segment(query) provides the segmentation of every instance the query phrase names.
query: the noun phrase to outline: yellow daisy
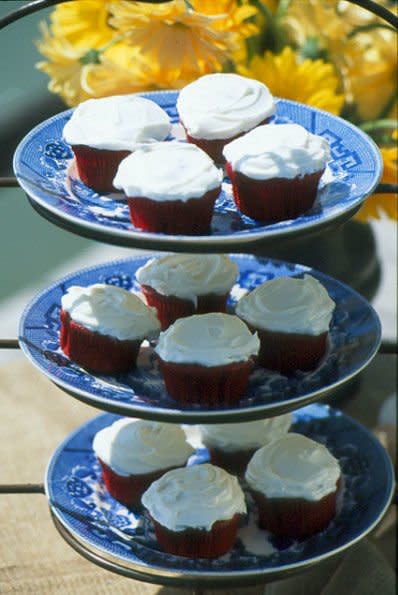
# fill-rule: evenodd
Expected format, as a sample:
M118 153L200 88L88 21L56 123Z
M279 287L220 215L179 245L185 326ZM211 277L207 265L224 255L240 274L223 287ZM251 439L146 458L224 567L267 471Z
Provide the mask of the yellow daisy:
M82 60L87 53L87 48L78 48L74 46L60 36L53 37L49 28L45 23L41 23L41 28L42 38L37 44L38 50L48 60L37 63L36 67L49 75L50 81L47 88L52 92L60 95L68 106L73 106L89 98L89 94L81 87L81 81L84 76L84 71L89 68L89 64L83 64Z
M55 36L59 36L77 47L88 47L97 48L102 46L109 42L115 34L115 31L109 26L108 21L110 14L108 8L108 2L101 0L80 0L77 2L69 2L57 6L51 14L50 19L52 32Z
M146 5L122 0L109 4L113 16L110 22L115 29L124 34L131 45L136 48L153 70L153 74L159 87L179 87L203 74L221 70L223 64L231 55L236 46L236 37L233 33L216 29L215 24L223 17L203 15L187 9L185 0L174 0L165 4L155 5Z
M394 220L398 220L398 193L381 193L379 194L374 194L367 198L355 217L359 221L365 222L371 219L378 219L382 214ZM384 167L382 179L382 183L398 185L398 145L390 147L381 147L380 151L382 155ZM393 138L397 139L396 132Z
M209 16L223 16L220 20L215 21L213 25L214 29L236 33L240 39L244 39L259 32L258 26L252 20L258 13L258 9L246 0L239 4L234 0L219 0L217 3L212 0L194 0L190 3L196 11Z
M255 56L252 60L248 69L240 69L242 74L261 81L267 85L273 95L305 103L328 111L334 114L339 114L344 102L344 96L338 92L339 81L332 65L319 60L313 60L307 59L300 63L294 51L289 47L285 47L281 53L276 55L271 52L266 52L263 57Z
M144 90L150 86L145 72L129 47L114 46L103 52L94 48L80 47L75 46L60 36L53 36L49 27L44 22L41 26L42 40L38 42L38 50L48 59L37 64L38 69L48 74L50 78L48 86L50 91L60 95L68 106L73 106L89 98L116 94L120 94ZM128 53L131 57L129 61L127 57Z
M396 32L385 29L379 29L366 33L360 33L347 41L341 67L348 100L355 104L358 116L362 121L373 120L381 116L397 94L397 39Z

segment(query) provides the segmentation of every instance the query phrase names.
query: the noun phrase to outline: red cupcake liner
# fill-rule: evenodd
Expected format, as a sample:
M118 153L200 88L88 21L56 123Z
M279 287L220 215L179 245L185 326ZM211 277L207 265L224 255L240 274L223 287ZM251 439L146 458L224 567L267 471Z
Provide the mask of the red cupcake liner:
M179 318L186 317L196 314L203 314L211 312L225 312L227 300L229 294L220 295L212 294L197 296L197 306L190 300L181 298L174 296L161 294L151 287L147 285L142 285L141 288L148 305L156 308L157 312L157 316L161 324L161 329L164 330Z
M222 468L228 472L235 475L243 475L245 472L249 462L256 450L255 448L230 452L225 451L212 447L208 448L210 456L210 462L214 465Z
M235 172L229 162L226 163L226 170L232 184L234 200L238 209L244 214L256 220L273 222L295 218L312 207L317 195L318 184L324 170L292 179L278 178L263 180L252 179L239 172Z
M242 132L232 137L223 139L203 139L192 137L187 131L182 121L181 124L185 131L187 143L188 142L195 145L201 149L211 157L215 163L221 164L225 163L225 159L223 155L223 150L225 145L249 132L250 130ZM267 118L254 127L253 130L256 126L267 124L271 118Z
M61 348L68 357L80 366L93 372L105 374L118 373L126 372L135 367L138 354L142 340L121 340L89 330L72 320L69 314L61 309L61 323L60 344Z
M113 185L113 181L116 175L119 164L126 157L131 154L131 151L121 150L112 150L98 149L83 145L73 145L72 147L75 157L77 169L80 178L83 183L97 192L111 192L116 190Z
M136 509L141 507L141 498L144 492L148 489L151 484L167 472L176 468L171 467L150 473L137 475L121 476L116 473L100 459L98 459L102 470L102 477L107 490L111 496L131 509Z
M220 407L234 405L240 400L246 389L250 373L254 364L252 359L242 362L237 362L221 366L207 367L195 364L168 362L160 359L160 366L169 395L181 404L186 405L198 404L210 407Z
M265 330L256 328L248 324L252 332L256 331L260 340L260 350L258 355L257 364L265 368L279 372L283 374L290 374L297 370L310 371L316 368L326 352L328 332L325 332L319 335L308 335L292 333L285 333Z
M213 559L221 556L228 552L234 545L241 516L236 513L231 519L222 521L216 521L209 531L202 529L190 528L183 531L172 531L163 526L154 519L152 519L154 526L156 536L159 544L166 553L195 559L200 558Z
M259 527L269 531L276 536L287 537L298 539L302 539L310 536L326 528L336 514L336 505L337 495L340 485L340 479L336 485L336 490L317 501L310 501L298 498L268 498L263 494L255 490L250 490L257 507L259 516L258 522Z
M210 230L211 221L215 202L221 190L220 187L206 192L202 197L190 199L186 201L178 200L157 201L144 197L128 197L128 203L131 220L135 227L150 232L170 234L195 235L200 235L207 234Z

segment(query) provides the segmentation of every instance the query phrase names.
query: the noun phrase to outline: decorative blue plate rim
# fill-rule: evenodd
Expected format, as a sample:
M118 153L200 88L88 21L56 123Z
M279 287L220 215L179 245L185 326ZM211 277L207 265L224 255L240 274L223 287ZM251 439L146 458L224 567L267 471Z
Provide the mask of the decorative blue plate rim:
M251 289L268 279L278 276L310 273L322 282L335 299L336 308L330 333L330 347L323 361L313 373L299 373L289 378L258 368L251 375L248 390L237 407L225 409L183 408L168 397L160 374L150 350L142 350L143 355L136 369L125 377L109 378L95 376L80 368L62 354L58 343L60 298L68 286L79 283L79 279L90 279L80 283L86 286L95 282L109 282L133 290L139 286L134 279L134 272L155 254L150 254L92 266L73 273L46 288L27 305L20 320L19 339L21 349L35 367L61 388L73 396L96 407L123 415L168 421L220 423L230 421L235 417L246 420L275 415L300 407L335 390L350 380L366 367L377 352L381 339L381 326L376 312L362 296L343 283L306 266L247 255L230 255L239 267L239 282L235 287L238 291Z
M329 193L332 197L329 204L316 207L305 214L295 219L267 225L239 215L231 197L225 195L221 202L220 215L238 218L243 229L216 232L208 235L199 236L158 234L135 229L130 222L117 222L111 225L105 216L103 221L90 220L82 209L90 203L83 201L81 210L76 214L71 214L60 208L65 200L64 196L48 188L43 188L44 168L40 174L33 171L36 181L31 179L32 167L24 160L30 145L45 128L55 124L61 119L69 116L74 109L65 110L46 120L32 129L19 144L14 155L14 171L20 185L35 206L54 216L58 222L71 225L77 233L84 235L84 229L92 235L98 234L105 240L111 236L113 242L133 245L146 244L173 245L177 242L182 246L194 245L218 249L224 244L233 245L252 243L287 235L295 235L316 230L317 227L326 225L345 216L349 217L373 191L381 178L382 170L382 160L378 147L367 134L346 120L317 108L286 99L277 99L277 110L282 111L278 119L294 121L284 115L284 111L299 112L304 120L309 120L309 125L315 126L316 117L333 123L352 135L351 144L354 138L361 143L361 153L372 166L372 171L355 167L355 159L359 159L358 152L354 150L350 153L341 139L332 131L325 128L326 135L330 136L332 148L337 158L332 160L339 172L333 183L349 186L342 181L343 170L348 177L348 171L353 175L370 177L362 191L356 193L355 189L358 185L354 181L348 191L354 196L342 202L341 197L337 200L333 196L334 190ZM138 94L157 101L161 106L164 101L176 98L179 91L155 91ZM348 190L339 189L337 195L347 194ZM239 225L233 221L228 223L229 227ZM55 197L58 199L57 205L51 204ZM104 206L99 202L96 206L103 210ZM354 164L350 166L350 159L354 159ZM55 138L54 141L59 142L61 138ZM100 197L90 190L93 196ZM315 121L310 123L311 118Z
M94 532L86 536L88 521L79 514L73 527L70 519L71 509L67 510L61 501L65 501L66 484L71 475L57 470L69 444L83 432L88 436L90 427L96 428L92 433L114 421L115 415L102 414L86 422L66 437L53 454L47 466L44 483L46 494L51 512L72 537L88 551L102 555L104 561L111 562L122 570L132 571L134 575L153 576L153 581L162 584L162 578L180 583L195 579L203 582L216 578L233 579L246 578L283 578L284 574L298 571L343 552L368 534L383 517L391 501L394 491L394 470L391 460L382 445L370 431L351 417L326 405L313 404L294 412L293 429L325 443L338 459L342 468L344 489L339 509L335 519L328 528L303 543L308 555L301 560L283 563L284 554L296 543L279 546L275 554L261 554L248 551L249 555L254 556L251 568L234 569L223 563L226 568L220 568L212 561L194 561L169 555L157 550L158 564L140 559L134 552L128 555L128 544L135 540L128 532L123 539L117 524L117 511L134 516L104 491L105 497L116 510L103 520L102 529L106 526L105 536ZM76 456L75 465L84 452L95 461L90 444L88 448L70 448L71 457ZM83 500L81 485L73 488L78 493L70 496L70 503L79 509L79 499ZM116 551L111 551L108 533L121 537L121 547L116 544ZM97 506L92 524L96 527L98 520L98 512L104 516L103 510ZM355 443L341 443L339 432L348 440L348 434ZM203 462L207 456L200 452L196 462ZM342 541L335 547L326 547L335 539ZM95 483L101 484L100 472L96 471ZM376 510L368 511L374 503L375 493L377 497ZM93 464L86 463L86 467L94 475ZM269 555L270 559L269 565L264 567L265 559ZM283 559L281 563L274 565L277 556ZM249 502L249 516L253 516L253 509ZM360 522L350 517L360 514ZM315 553L318 544L324 551ZM144 546L147 551L151 546L150 542ZM112 529L112 519L117 525ZM264 532L264 540L270 536ZM358 496L362 501L357 506ZM163 566L159 565L159 558L163 562ZM377 478L373 475L377 469ZM348 530L354 533L349 536ZM79 472L76 476L79 482ZM372 492L367 494L365 489Z

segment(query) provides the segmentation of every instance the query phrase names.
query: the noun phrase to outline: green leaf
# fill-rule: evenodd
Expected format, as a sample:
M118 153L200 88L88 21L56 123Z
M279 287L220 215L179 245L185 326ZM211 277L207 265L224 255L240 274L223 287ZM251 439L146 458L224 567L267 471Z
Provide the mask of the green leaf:
M90 64L100 64L101 62L100 56L102 52L96 49L92 48L85 53L80 59L80 62L85 65Z

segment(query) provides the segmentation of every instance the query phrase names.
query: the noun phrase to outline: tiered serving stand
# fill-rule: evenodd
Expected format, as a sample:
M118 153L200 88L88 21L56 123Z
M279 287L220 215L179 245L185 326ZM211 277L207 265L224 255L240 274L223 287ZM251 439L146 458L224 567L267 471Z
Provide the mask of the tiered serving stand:
M45 480L45 489L54 524L65 540L91 562L125 576L149 582L198 589L256 584L285 577L340 553L365 536L380 521L391 500L394 482L391 463L384 449L366 429L352 419L326 405L314 404L316 400L334 393L362 371L378 351L381 338L379 319L365 299L341 282L305 266L243 254L231 254L239 268L239 278L229 304L230 311L241 294L267 280L280 276L311 273L323 283L336 303L327 355L314 373L297 373L289 378L257 369L252 375L249 388L238 407L226 409L181 408L168 397L150 347L142 347L136 371L117 378L96 377L72 363L59 349L59 316L61 296L69 285L105 282L139 292L134 273L150 256L137 257L79 271L46 289L27 306L20 323L19 345L33 365L70 395L107 412L80 427L60 445L49 463ZM182 559L160 551L145 513L134 515L105 492L91 446L93 435L115 419L114 414L187 424L204 423L236 423L278 415L293 410L293 429L324 443L340 461L344 485L336 518L326 530L305 541L278 540L255 527L255 513L249 501L249 516L231 553L214 561ZM327 137L333 154L313 210L295 220L269 225L260 224L238 214L234 207L228 178L224 180L222 195L217 203L211 233L206 236L168 236L135 230L129 221L126 204L116 195L100 196L81 184L75 174L71 151L62 138L62 129L72 110L57 115L36 127L21 141L14 158L15 176L34 208L46 219L75 233L108 243L160 251L203 252L249 252L259 247L275 247L293 237L314 235L349 219L378 184L381 173L381 159L373 141L349 123L324 112L286 100L278 100L276 122L298 122L313 132ZM167 111L173 123L173 136L180 136L175 106L177 91L145 94ZM29 13L66 0L41 0L32 2L0 21L1 28ZM391 25L396 26L395 16L372 2L358 2L386 19ZM200 447L189 464L207 461L208 452Z

